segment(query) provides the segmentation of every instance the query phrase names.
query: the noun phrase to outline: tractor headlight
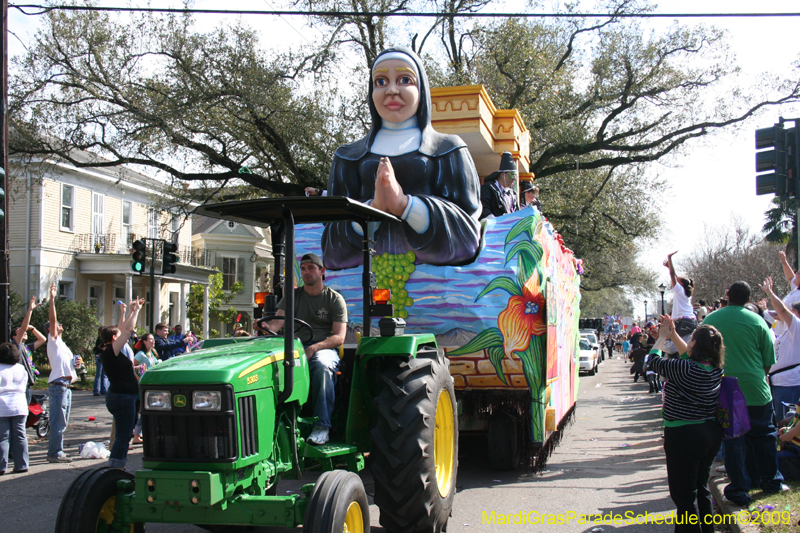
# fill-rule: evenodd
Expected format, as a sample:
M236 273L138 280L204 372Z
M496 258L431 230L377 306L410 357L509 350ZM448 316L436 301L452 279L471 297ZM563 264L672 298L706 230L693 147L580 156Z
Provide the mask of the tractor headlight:
M145 396L145 409L150 410L171 410L172 406L171 393L167 391L146 391Z
M221 395L220 391L194 391L192 397L192 406L193 410L204 411L219 411L221 408Z

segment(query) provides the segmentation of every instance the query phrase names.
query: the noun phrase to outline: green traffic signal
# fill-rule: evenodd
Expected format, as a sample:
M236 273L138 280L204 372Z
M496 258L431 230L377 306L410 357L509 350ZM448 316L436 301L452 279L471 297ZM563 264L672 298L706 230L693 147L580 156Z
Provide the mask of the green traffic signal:
M131 265L133 271L138 273L142 273L145 268L146 250L146 243L140 240L136 240L132 245L133 250L132 257L133 261Z

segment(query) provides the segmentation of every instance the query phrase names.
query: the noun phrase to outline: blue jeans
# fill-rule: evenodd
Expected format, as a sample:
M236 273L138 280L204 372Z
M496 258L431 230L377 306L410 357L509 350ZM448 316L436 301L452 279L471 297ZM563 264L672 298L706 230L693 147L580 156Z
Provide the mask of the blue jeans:
M105 385L105 377L103 369L102 361L100 357L96 357L96 374L94 380L93 390L93 394L100 394L105 395L107 391Z
M725 440L725 461L726 471L731 483L724 488L724 494L727 499L739 505L748 505L751 501L748 491L756 485L766 492L776 492L780 490L783 478L778 468L777 443L777 432L773 422L773 407L771 402L761 406L748 406L751 428L743 437Z
M777 386L771 386L773 406L775 414L776 421L779 422L788 416L787 414L788 408L783 403L783 402L795 405L800 401L800 386L787 387Z
M311 390L313 413L318 419L316 426L327 428L331 428L331 418L334 408L335 394L334 385L339 362L339 357L337 352L331 349L324 349L315 353L309 361L309 367L311 383Z
M116 431L110 454L109 465L114 468L124 468L126 463L129 446L136 419L136 402L138 398L138 394L127 394L117 393L109 391L106 397L106 405L108 410L112 415L114 420Z
M0 417L0 472L5 472L7 467L9 446L13 455L15 471L28 470L29 464L28 443L25 431L25 426L27 415L20 415L8 417Z
M71 406L72 393L68 385L56 381L49 384L48 392L49 396L49 417L50 427L48 453L48 457L56 457L60 455L64 455L63 446L63 436L68 425Z

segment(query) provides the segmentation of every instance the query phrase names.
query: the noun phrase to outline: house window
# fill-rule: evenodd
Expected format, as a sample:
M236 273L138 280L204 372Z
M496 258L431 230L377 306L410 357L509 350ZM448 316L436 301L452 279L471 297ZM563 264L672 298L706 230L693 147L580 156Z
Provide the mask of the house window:
M237 280L237 258L222 258L222 269L223 281L222 290L230 291Z
M58 285L58 294L57 298L60 300L73 300L73 295L74 283L70 281L60 281Z
M122 201L122 214L121 218L122 222L122 247L125 251L130 247L131 243L130 234L131 236L133 221L133 216L132 203L129 201Z
M148 210L148 237L154 239L158 239L159 229L159 212L152 208Z
M180 215L176 214L171 214L171 226L172 238L173 242L177 242L178 233L181 227L181 219Z
M61 229L71 231L73 230L74 190L74 187L70 185L62 184L61 197Z
M101 283L94 283L90 282L89 286L88 303L90 307L94 308L96 316L102 324L104 321L104 285Z

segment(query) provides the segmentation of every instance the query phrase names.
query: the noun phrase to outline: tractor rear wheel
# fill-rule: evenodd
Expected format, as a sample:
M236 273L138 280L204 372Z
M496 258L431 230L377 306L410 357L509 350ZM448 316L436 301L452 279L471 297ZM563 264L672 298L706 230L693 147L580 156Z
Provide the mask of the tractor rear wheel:
M309 500L303 525L303 531L309 533L369 533L370 528L369 507L363 483L357 474L342 470L335 470L324 473L319 477Z
M134 480L133 474L114 468L102 467L82 473L69 487L62 500L57 517L55 533L104 533L109 532L144 533L145 529L142 523L125 525L118 529L113 524L116 513L117 487L117 482L121 480Z
M371 431L375 501L380 510L380 523L389 533L438 533L445 530L451 511L456 490L458 427L453 380L449 371L449 363L441 349L422 348L414 359L388 358L381 361L385 366L379 376L380 391L375 399L375 421Z

